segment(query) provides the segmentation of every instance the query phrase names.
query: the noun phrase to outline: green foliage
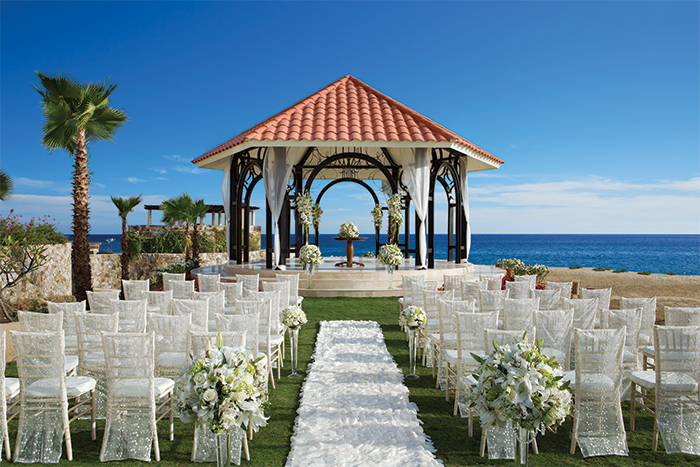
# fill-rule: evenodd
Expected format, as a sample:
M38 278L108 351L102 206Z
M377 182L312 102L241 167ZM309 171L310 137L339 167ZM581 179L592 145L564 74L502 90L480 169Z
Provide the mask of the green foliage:
M650 275L653 273L650 271L645 271L641 272L638 272L639 275Z
M592 271L610 271L610 268L606 268L597 267L592 269L594 270Z
M569 266L569 269L582 269L582 267L580 266Z
M144 236L141 244L143 253L184 253L187 243L187 236L184 231L166 230L161 235L150 237L152 236Z
M260 249L261 245L261 234L256 231L251 231L249 234L249 241L250 251L256 251ZM224 236L223 242L224 246L224 252L226 243L225 238L225 231Z
M674 276L678 274L672 272L668 272L669 273L665 273L667 274L665 275Z
M14 192L14 184L10 176L6 172L3 168L0 168L0 201L8 201Z
M369 258L373 258L375 257L374 253L370 251L366 251L362 256L362 257Z
M618 269L611 271L614 273L623 273L628 271L625 269Z
M543 284L545 278L548 274L549 270L547 266L537 264L533 265L527 265L517 258L511 259L497 259L497 266L510 271L515 275L537 275L537 283Z
M47 215L36 218L32 217L29 222L24 223L21 215L14 215L11 209L10 214L6 217L0 216L0 235L3 239L9 237L16 242L25 242L32 245L64 244L68 242L65 236L57 231L55 225L49 221L55 220Z

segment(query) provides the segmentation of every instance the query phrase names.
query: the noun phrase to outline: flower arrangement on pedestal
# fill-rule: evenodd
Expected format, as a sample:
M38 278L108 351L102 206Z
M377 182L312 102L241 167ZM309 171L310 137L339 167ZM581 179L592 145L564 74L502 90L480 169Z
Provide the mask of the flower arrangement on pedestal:
M387 201L388 211L388 229L389 243L398 243L399 239L399 229L404 221L402 209L403 209L401 194L393 194Z
M412 305L402 309L399 318L399 325L403 326L416 327L427 324L427 315L424 310L418 307Z
M388 267L394 267L399 265L403 261L404 257L400 249L397 245L393 244L384 244L381 248L377 257L380 263Z
M304 232L304 240L305 244L308 244L308 230L313 222L312 218L313 214L314 204L308 190L303 193L298 194L295 200L297 215Z
M293 305L284 309L282 313L282 324L289 328L297 328L303 324L307 323L307 318L305 312L297 305Z
M359 237L359 231L355 225L351 222L347 222L340 225L339 238L349 239L350 238L355 238Z
M383 222L383 211L381 205L377 204L374 207L371 212L375 229L377 236L379 235Z
M471 397L473 406L479 414L482 427L506 427L508 420L512 421L514 426L525 430L544 433L545 428L552 430L563 422L570 411L571 395L566 389L570 383L561 383L563 375L555 357L546 357L540 350L541 340L534 344L528 342L526 333L522 340L510 345L497 346L494 342L494 351L485 358L472 354L472 356L479 364L478 374L473 376L478 380Z
M315 266L323 263L323 258L320 249L315 245L305 245L301 247L299 257L299 261L302 266L310 265Z
M319 204L314 204L312 210L312 216L313 220L312 221L314 229L315 237L315 242L318 243L319 241L319 231L321 218L323 211Z

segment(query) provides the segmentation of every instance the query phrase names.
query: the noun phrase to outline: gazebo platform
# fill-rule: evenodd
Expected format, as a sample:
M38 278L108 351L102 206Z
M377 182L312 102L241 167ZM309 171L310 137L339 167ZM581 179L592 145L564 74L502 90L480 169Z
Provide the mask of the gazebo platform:
M196 269L192 273L199 274L220 274L222 281L234 281L236 274L259 274L261 281L276 281L276 274L300 274L299 294L304 297L387 297L402 296L402 275L426 274L426 280L436 280L442 282L444 275L463 274L476 281L480 275L489 275L502 274L503 270L490 266L476 265L469 263L456 264L445 260L436 260L434 269L416 270L413 259L405 260L393 274L391 287L389 283L389 275L384 267L374 258L353 258L364 263L365 267L335 267L336 263L345 262L345 257L324 257L324 263L316 267L309 289L307 274L294 257L290 259L284 270L266 269L264 260L241 264L208 266Z

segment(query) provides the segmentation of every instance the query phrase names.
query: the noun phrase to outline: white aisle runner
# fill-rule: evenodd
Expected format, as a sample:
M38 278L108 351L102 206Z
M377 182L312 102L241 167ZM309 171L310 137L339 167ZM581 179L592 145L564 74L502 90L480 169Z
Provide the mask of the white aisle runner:
M302 396L295 425L295 433L291 440L291 449L286 466L362 466L373 465L406 467L440 465L441 461L435 459L433 446L421 428L417 415L417 406L408 400L408 390L403 383L403 376L386 348L380 327L376 322L360 321L322 321L312 362L302 389Z

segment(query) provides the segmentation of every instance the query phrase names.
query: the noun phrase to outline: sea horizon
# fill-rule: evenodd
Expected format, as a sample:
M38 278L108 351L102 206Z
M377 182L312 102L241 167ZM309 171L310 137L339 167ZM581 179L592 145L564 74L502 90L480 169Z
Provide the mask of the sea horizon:
M686 275L700 275L700 234L473 234L469 262L474 264L493 265L500 259L517 258L527 264L541 264L551 267L596 267L639 272ZM345 242L332 240L338 234L320 234L319 246L324 256L345 256ZM90 234L90 242L101 242L100 253L120 252L120 234ZM375 234L360 234L368 239L354 244L356 257L375 250ZM447 259L447 234L435 234L435 259ZM261 247L265 247L266 235L262 234ZM411 247L415 247L415 235L411 234ZM386 242L386 234L380 234L380 242ZM313 233L309 241L315 242Z

